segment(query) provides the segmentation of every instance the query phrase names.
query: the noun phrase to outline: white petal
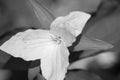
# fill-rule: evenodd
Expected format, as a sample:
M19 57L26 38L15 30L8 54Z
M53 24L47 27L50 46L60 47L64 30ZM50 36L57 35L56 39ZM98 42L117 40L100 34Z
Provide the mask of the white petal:
M15 35L7 41L1 46L0 45L0 49L15 57L20 57L24 59L25 60L32 60L39 59L43 57L43 53L44 55L48 53L49 50L50 52L49 48L53 43L52 39L51 39L49 31L45 30L40 30L40 29L38 30L28 30L24 32L21 32Z
M90 17L90 14L89 14L82 12L78 11L74 11L69 14L69 15L56 18L51 25L51 30L56 27L64 27L71 33L75 36L78 36L82 31L86 23Z
M67 73L67 68L69 64L68 59L69 53L66 47L62 44L57 46L54 46L53 50L52 48L51 51L48 55L49 56L45 56L47 57L43 59L41 61L41 64L42 62L41 67L43 75L48 80L63 80L65 77L66 71Z

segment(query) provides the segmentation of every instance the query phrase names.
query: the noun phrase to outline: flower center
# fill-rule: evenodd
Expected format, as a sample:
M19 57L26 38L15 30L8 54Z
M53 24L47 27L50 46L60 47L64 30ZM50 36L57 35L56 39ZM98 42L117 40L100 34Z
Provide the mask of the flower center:
M61 42L61 37L59 36L55 36L57 37L53 38L53 42L54 41L58 44L62 43Z

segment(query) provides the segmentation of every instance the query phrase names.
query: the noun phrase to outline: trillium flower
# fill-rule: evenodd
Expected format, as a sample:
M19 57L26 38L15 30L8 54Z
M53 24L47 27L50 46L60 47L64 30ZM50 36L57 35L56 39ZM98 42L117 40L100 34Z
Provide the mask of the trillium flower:
M40 59L41 63L40 68L41 66L42 74L46 80L63 80L67 71L67 69L69 65L69 61L68 56L69 58L69 52L67 47L72 46L73 42L75 42L76 38L79 34L81 34L83 28L90 17L90 15L86 13L78 11L74 11L69 14L65 16L63 16L56 18L51 24L51 19L46 20L48 19L43 19L43 16L41 16L41 10L37 4L32 0L30 0L34 8L39 21L41 22L42 26L48 27L50 24L50 28L46 30L47 29L39 29L35 30L29 29L23 32L20 32L15 35L12 37L7 41L0 46L0 49L15 57L18 57L23 59L27 61L35 60ZM85 43L84 41L89 42L89 39L85 39L81 41L84 42L84 43L79 45L82 45L79 50L82 49L86 49L86 46L87 46ZM99 49L100 47L101 46L96 46L97 48ZM90 48L90 44L89 47L87 47L87 49ZM109 46L106 47L109 48ZM47 24L44 23L46 22ZM92 45L91 47L93 48ZM49 18L49 16L47 17ZM76 49L78 50L78 48ZM43 10L44 12L44 9ZM93 42L94 44L94 41ZM84 45L85 44L85 47Z
M67 48L67 47L71 46L74 41L75 41L75 37L77 37L81 32L85 24L90 17L90 15L86 13L82 12L74 11L76 12L71 12L69 15L61 17L56 18L52 23L50 27L50 30L39 29L35 30L29 29L23 32L20 32L15 35L12 37L1 46L0 49L15 57L19 57L27 61L39 59L41 60L41 67L42 73L45 78L45 79L50 80L63 80L67 71L67 68L69 64L68 55L69 57L69 52Z

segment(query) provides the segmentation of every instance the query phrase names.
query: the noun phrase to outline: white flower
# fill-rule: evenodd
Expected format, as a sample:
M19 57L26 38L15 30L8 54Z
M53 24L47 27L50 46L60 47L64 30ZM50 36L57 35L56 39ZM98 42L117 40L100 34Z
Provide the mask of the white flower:
M86 13L75 11L77 12L72 12L68 15L64 17L59 17L55 19L51 25L51 26L50 30L46 30L40 29L34 30L30 29L23 32L20 32L15 35L7 41L1 46L0 45L0 49L15 57L19 57L23 59L28 61L32 60L41 59L41 67L43 76L48 80L63 80L65 76L67 69L67 68L69 64L68 60L69 52L67 48L67 47L73 45L71 44L75 41L75 37L79 35L81 33L84 26L87 21L90 17L90 15Z

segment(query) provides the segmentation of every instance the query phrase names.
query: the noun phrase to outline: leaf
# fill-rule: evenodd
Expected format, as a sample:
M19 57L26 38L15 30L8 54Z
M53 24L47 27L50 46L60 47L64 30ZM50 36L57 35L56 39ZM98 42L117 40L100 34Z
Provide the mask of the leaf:
M85 70L80 70L78 71L70 71L67 75L65 80L102 80L102 78L98 75L94 73L91 71L92 72Z
M106 50L114 47L113 46L113 45L104 41L96 39L93 39L83 35L81 38L80 42L76 45L74 49L75 51L86 50Z
M36 78L37 76L38 75L40 71L40 67L39 66L34 68L28 69L28 80L34 80L35 76Z
M46 7L44 6L43 5L40 1L41 0L37 1L39 0L29 0L31 4L32 5L37 18L38 18L38 19L40 23L42 28L45 29L49 29L50 27L50 25L54 19L54 17Z
M37 76L37 80L47 80L39 73Z

